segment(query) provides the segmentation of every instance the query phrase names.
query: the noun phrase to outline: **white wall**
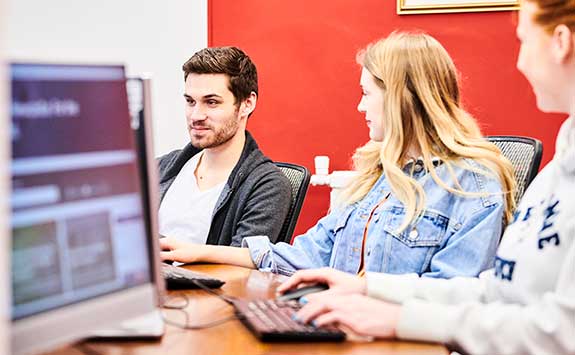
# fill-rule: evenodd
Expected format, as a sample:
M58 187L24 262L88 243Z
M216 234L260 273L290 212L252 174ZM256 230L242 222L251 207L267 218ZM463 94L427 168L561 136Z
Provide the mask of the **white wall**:
M157 156L183 146L189 141L185 124L183 98L183 77L181 66L193 53L207 45L207 0L100 0L96 1L78 0L5 0L8 6L6 19L7 23L6 51L10 60L24 60L83 63L126 63L128 76L149 72L153 74L153 99L155 148Z

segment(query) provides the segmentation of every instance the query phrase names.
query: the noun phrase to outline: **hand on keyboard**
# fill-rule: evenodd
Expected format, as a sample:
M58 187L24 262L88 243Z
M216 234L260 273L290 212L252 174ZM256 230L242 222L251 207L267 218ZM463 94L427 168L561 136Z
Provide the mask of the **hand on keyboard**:
M293 319L293 316L301 306L295 301L261 300L252 301L244 300L234 300L234 306L236 309L236 313L240 319L257 337L266 342L283 341L341 341L345 339L345 333L332 326L318 328L314 326L298 322Z

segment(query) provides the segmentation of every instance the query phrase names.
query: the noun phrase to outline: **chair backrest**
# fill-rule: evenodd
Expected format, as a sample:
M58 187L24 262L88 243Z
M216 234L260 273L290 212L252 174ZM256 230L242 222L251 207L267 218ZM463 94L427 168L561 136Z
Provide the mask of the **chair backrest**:
M541 142L535 138L516 136L488 136L487 139L498 147L502 153L512 164L514 168L517 185L515 201L519 202L524 192L537 174L540 166L543 148Z
M285 221L282 227L278 241L290 243L302 206L308 187L310 179L310 172L303 166L282 162L275 162L275 164L286 176L291 183L292 193L292 197L290 207Z

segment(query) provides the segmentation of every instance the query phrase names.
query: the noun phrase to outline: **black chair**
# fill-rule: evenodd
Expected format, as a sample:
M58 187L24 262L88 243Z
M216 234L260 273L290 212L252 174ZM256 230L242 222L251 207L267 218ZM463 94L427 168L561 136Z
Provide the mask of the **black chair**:
M284 241L282 242L290 243L302 206L308 187L310 180L310 172L303 166L282 162L275 162L275 165L284 173L291 183L292 191L292 197L290 207L278 239L278 242Z
M524 192L537 174L540 166L543 149L541 141L530 137L512 136L488 136L487 138L490 142L495 144L501 151L504 156L511 162L514 168L517 185L515 200L518 204Z

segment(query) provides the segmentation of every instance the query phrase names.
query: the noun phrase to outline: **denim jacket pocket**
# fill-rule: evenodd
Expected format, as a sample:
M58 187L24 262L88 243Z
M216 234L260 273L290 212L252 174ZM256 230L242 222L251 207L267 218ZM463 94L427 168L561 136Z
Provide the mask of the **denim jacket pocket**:
M441 245L446 235L447 228L449 224L449 218L435 211L427 210L414 222L398 234L399 228L403 222L405 215L405 208L400 206L393 206L387 211L389 216L383 227L384 231L409 247L433 247Z

